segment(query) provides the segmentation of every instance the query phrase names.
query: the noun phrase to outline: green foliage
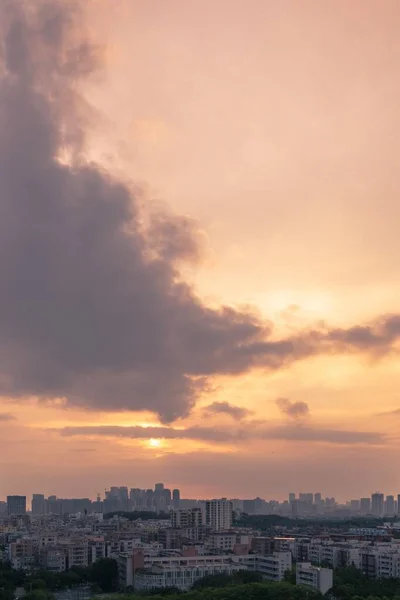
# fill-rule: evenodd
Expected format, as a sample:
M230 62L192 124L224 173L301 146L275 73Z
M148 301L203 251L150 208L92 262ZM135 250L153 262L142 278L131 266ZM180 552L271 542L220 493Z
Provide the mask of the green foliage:
M374 528L384 523L385 519L380 519L373 517L357 517L345 519L324 519L320 517L299 519L287 517L283 517L278 515L250 515L243 513L235 522L236 525L267 531L273 528L280 527L284 528L287 527L292 528L299 527L303 528L308 526L325 528L342 529L348 529L349 527L362 528Z
M27 593L24 597L24 600L54 600L54 596L49 590L43 589L37 589Z
M139 519L143 520L166 519L170 518L168 513L158 513L151 511L115 511L104 514L104 519L110 519L114 516L122 517L132 521Z
M221 574L209 575L195 582L193 589L199 590L207 588L214 588L225 587L229 585L249 583L258 582L262 581L262 575L259 573L245 570L234 573L233 575Z
M51 592L90 583L98 592L107 593L115 591L117 587L118 570L116 561L113 559L104 558L87 567L81 567L73 566L70 570L59 573L54 573L44 570L36 570L33 575L27 576L24 572L13 570L9 563L0 563L0 600L13 600L15 589L20 586L23 586L28 594L24 598L27 600L51 600L52 596Z
M330 594L338 600L356 600L361 598L369 600L382 600L385 598L388 600L394 600L396 596L400 597L400 579L369 579L359 570L354 567L349 567L336 570L334 574L334 585Z
M239 583L224 585L217 587L204 587L186 592L169 596L169 600L203 600L322 600L321 595L313 589L296 586L286 583L264 582ZM118 600L135 600L138 595L118 595ZM159 592L155 591L151 596L152 600L161 600L165 597ZM148 593L143 596L150 596Z
M293 585L297 584L296 583L296 570L295 565L294 565L291 570L287 570L284 575L284 581Z
M95 562L91 567L88 574L91 582L99 587L103 592L107 593L116 590L118 583L118 567L115 559L103 558Z

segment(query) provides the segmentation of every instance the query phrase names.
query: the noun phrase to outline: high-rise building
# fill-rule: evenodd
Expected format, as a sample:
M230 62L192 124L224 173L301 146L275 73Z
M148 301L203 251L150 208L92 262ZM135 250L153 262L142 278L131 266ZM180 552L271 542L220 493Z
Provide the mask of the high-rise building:
M372 515L376 516L377 517L383 517L384 515L384 494L377 492L371 495L371 505Z
M231 501L230 501L225 498L219 499L209 500L205 502L205 523L215 531L224 530L230 530L232 523L232 514L233 510Z
M7 509L8 515L16 515L18 516L26 514L26 496L20 496L14 495L12 496L7 496Z
M289 503L293 502L296 498L296 494L294 492L290 492L292 493L289 493Z
M360 501L360 510L361 514L366 515L371 514L371 499L369 498L361 498Z
M194 528L201 527L203 523L203 511L199 508L191 508L193 509L171 510L171 523L173 528Z
M131 488L129 496L132 506L133 509L141 507L143 503L144 491L139 488Z
M42 494L33 494L32 498L31 507L31 511L33 515L44 515L46 512L46 503L45 496Z
M180 490L178 489L174 489L172 493L172 495L173 505L174 509L179 509L180 503Z
M163 494L165 510L166 508L168 511L171 505L171 498L172 500L171 490L167 488L166 487L163 491Z
M158 491L159 493L163 491L164 489L164 484L162 483L157 483L156 482L155 487L154 491L157 493Z
M320 493L315 493L314 496L314 504L316 505L320 505L322 502L322 494Z
M306 504L313 504L314 498L314 494L312 493L300 493L299 496L300 501L305 503Z
M399 516L400 512L400 494L398 494L397 497L397 513Z
M154 510L154 498L155 494L153 490L151 489L147 489L145 492L145 502L146 508L150 510Z
M393 516L396 514L395 505L395 500L393 495L390 495L386 497L385 506L385 515L388 516Z

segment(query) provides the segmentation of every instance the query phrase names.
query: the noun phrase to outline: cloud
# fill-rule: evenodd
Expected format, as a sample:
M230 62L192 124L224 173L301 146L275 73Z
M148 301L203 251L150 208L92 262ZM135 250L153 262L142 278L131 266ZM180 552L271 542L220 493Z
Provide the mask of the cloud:
M192 427L181 429L170 427L108 426L70 426L55 431L66 437L74 436L127 438L140 440L157 438L171 440L183 440L188 439L200 441L209 441L219 443L240 443L247 440L280 440L305 442L309 441L351 445L356 444L382 444L386 440L381 433L316 428L295 426L279 427L274 426L252 427L240 427L235 430L226 430L210 428Z
M276 403L282 413L290 418L297 420L303 419L309 417L309 408L307 403L303 401L293 402L286 398L277 398Z
M400 316L388 316L369 326L344 329L308 331L282 339L274 338L273 327L248 310L237 310L231 307L209 308L181 278L178 267L182 260L196 260L199 251L194 221L164 211L154 215L148 228L143 228L140 199L129 184L115 178L100 166L84 161L87 110L77 91L80 82L90 77L99 63L101 52L89 42L76 3L38 0L34 2L7 2L0 14L0 35L2 40L0 98L0 279L3 283L0 298L0 395L18 398L34 395L42 399L65 398L66 404L101 410L154 410L165 423L188 414L200 393L209 386L208 379L216 374L237 375L253 368L278 369L318 352L388 352L400 334Z
M225 414L230 416L234 419L240 421L253 413L248 409L230 404L229 402L223 401L219 402L214 402L211 404L204 408L204 412L207 416L211 416L217 414Z
M400 408L392 410L377 413L377 416L400 416Z
M0 422L5 422L12 421L16 420L16 417L10 413L0 413Z

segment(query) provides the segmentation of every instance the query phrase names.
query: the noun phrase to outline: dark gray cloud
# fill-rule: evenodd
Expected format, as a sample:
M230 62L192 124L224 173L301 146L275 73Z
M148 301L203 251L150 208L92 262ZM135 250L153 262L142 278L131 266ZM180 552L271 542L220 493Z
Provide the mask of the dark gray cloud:
M223 307L217 310L206 307L179 275L177 266L181 260L195 260L199 249L193 221L162 211L154 215L149 227L143 228L139 200L130 187L98 166L84 162L85 105L76 92L79 81L90 76L99 60L99 51L87 41L76 3L38 0L31 2L3 2L0 17L1 51L0 124L0 394L16 398L34 394L41 398L66 397L67 403L102 410L152 410L166 422L187 414L210 377L216 374L238 374L255 367L277 369L318 352L388 350L400 334L400 317L392 316L366 328L309 331L287 339L274 339L272 328L249 311ZM69 156L68 164L57 159L61 154Z
M253 413L250 410L245 408L236 406L225 401L216 402L216 401L204 408L204 415L211 416L217 414L225 414L230 416L234 419L240 421Z
M12 421L16 420L16 417L10 413L0 413L0 422L5 422Z
M281 440L305 442L320 442L351 445L358 444L383 444L386 438L380 433L316 428L297 426L278 427L266 425L262 427L241 426L236 429L228 430L200 427L192 427L184 429L179 429L170 427L110 426L70 426L55 431L64 436L95 436L117 437L135 439L150 439L154 438L182 440L187 439L220 443L240 443L247 440Z
M309 415L309 408L307 403L303 401L292 402L286 398L276 398L276 403L282 413L290 418L297 420L306 419Z

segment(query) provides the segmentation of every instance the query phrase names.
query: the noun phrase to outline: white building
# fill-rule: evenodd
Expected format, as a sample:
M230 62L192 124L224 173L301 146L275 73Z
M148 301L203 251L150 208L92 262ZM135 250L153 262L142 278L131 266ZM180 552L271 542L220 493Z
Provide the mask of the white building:
M260 572L265 579L278 582L282 580L286 572L292 568L292 558L290 552L276 552L269 556L251 554L241 555L161 556L157 557L143 556L140 568L133 573L133 581L131 576L134 566L131 556L125 554L118 557L119 581L120 587L124 588L133 584L135 590L148 590L172 586L184 590L189 589L198 580L208 575L221 574L221 573L229 575L238 571L247 570Z
M205 501L205 523L215 531L227 530L231 529L232 523L232 515L233 509L232 502L226 499L216 499L212 500Z
M332 588L333 582L333 573L332 569L323 568L314 566L309 563L297 563L296 568L296 585L302 585L309 586L320 592L322 594L324 594Z
M122 591L128 587L133 587L133 579L134 575L133 564L133 553L124 553L116 557L116 560L118 568L118 581L119 587Z
M278 582L282 581L286 572L291 570L292 566L292 556L291 552L275 552L270 555L256 555L255 560L255 564L253 570L260 572L264 578L273 581Z
M134 574L134 588L138 591L146 591L158 588L175 587L182 590L187 590L191 588L196 581L208 575L221 574L226 574L230 575L235 572L248 568L238 560L234 560L235 557L221 556L201 556L199 557L172 557L164 560L154 561L150 569Z

